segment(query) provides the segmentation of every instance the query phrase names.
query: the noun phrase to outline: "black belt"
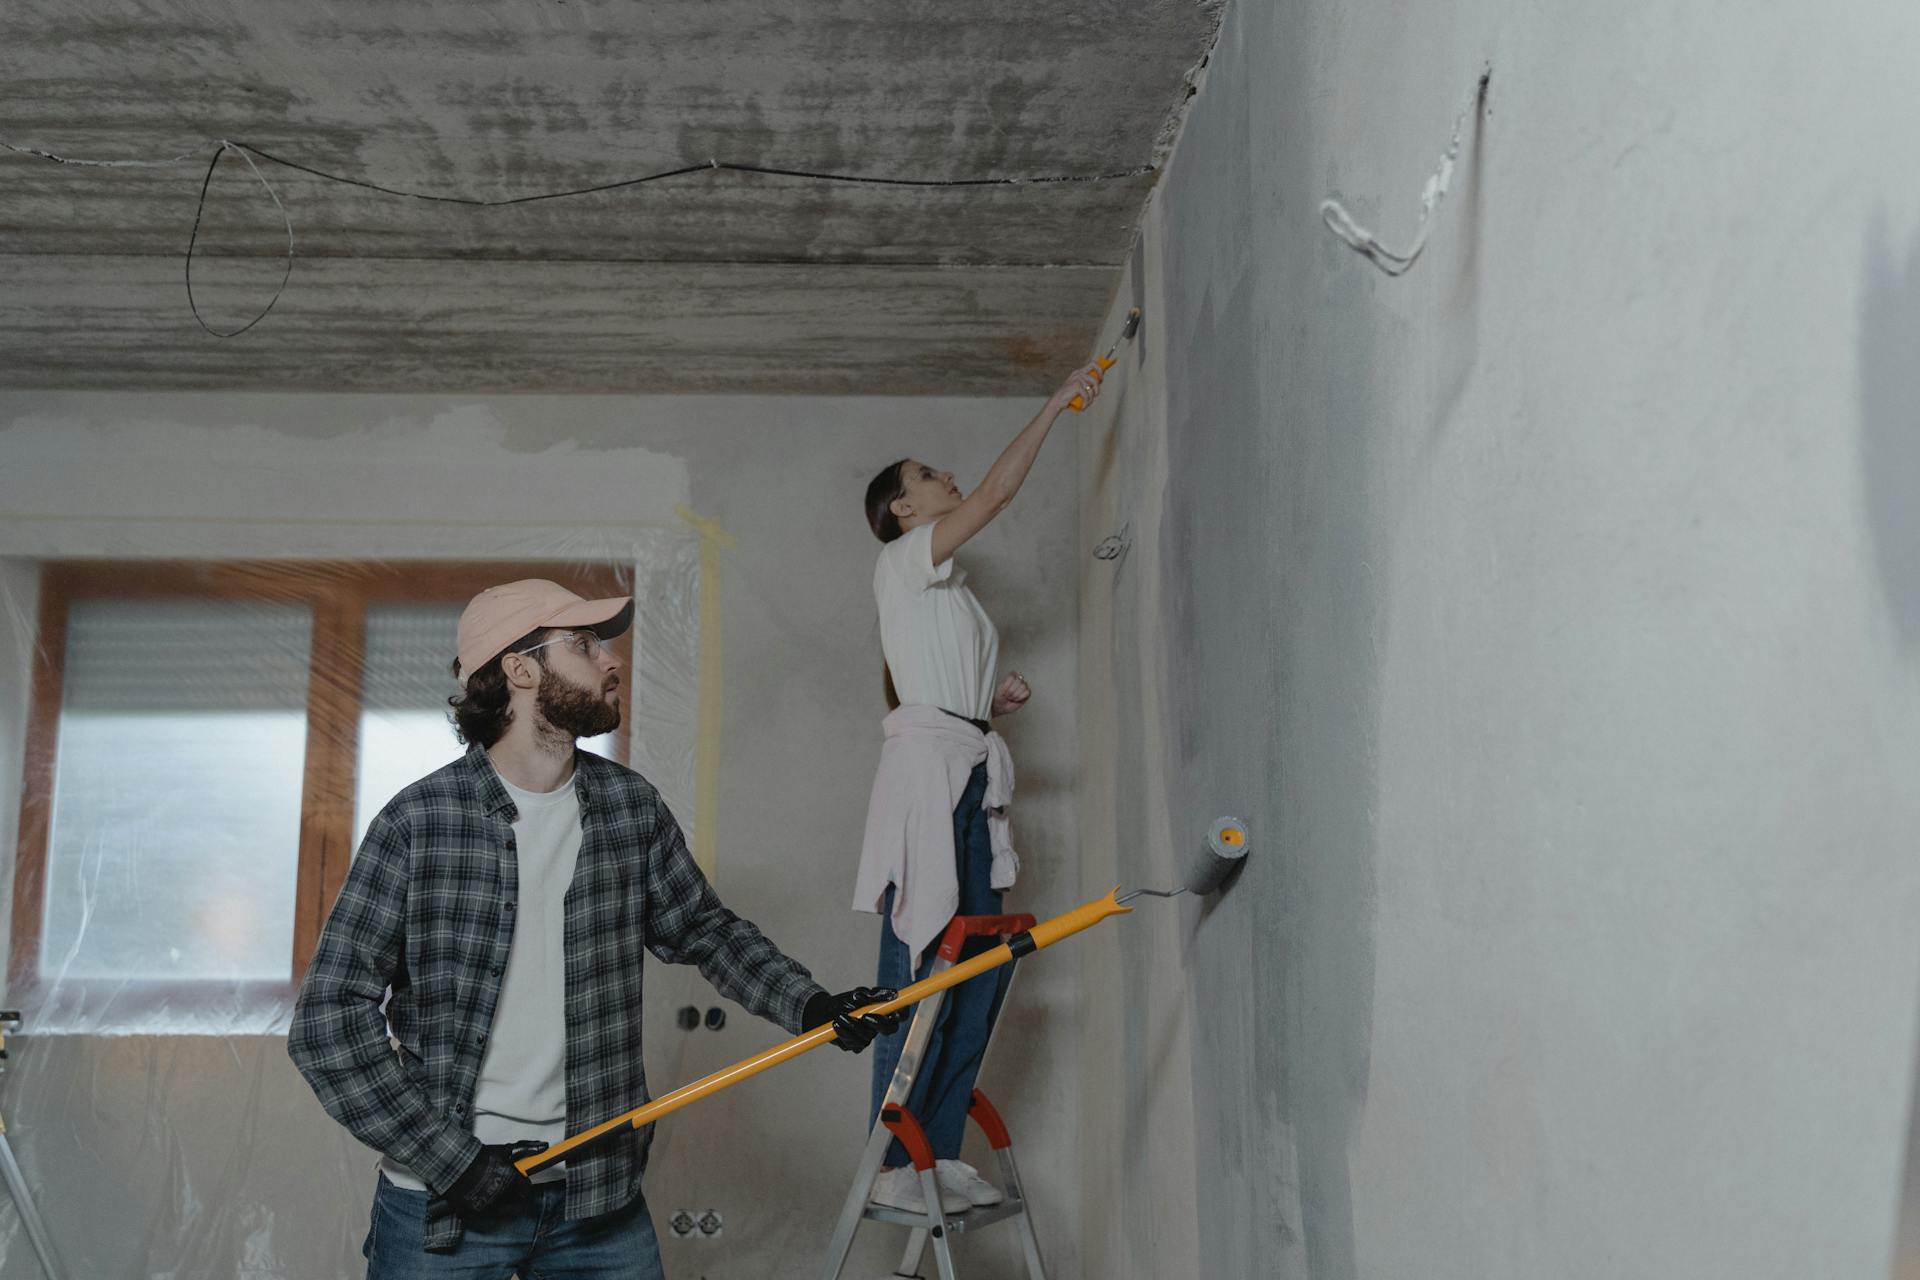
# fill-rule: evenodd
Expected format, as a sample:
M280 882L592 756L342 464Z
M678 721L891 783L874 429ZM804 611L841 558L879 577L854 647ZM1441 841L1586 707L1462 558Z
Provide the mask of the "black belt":
M943 708L939 708L944 713L970 724L985 734L990 734L992 729L989 721L967 717Z

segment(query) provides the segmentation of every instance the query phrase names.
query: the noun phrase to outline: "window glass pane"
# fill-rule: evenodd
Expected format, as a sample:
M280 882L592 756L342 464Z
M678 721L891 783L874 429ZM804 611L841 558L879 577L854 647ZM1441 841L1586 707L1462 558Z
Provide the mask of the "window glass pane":
M401 789L464 753L452 727L447 700L460 690L448 667L456 648L457 624L463 605L377 607L368 609L363 674L363 711L360 724L354 841L356 850L373 816ZM613 753L615 734L582 740L581 747L608 757Z
M312 617L305 607L198 601L135 602L86 601L70 610L49 849L41 972L58 979L289 980L304 766Z

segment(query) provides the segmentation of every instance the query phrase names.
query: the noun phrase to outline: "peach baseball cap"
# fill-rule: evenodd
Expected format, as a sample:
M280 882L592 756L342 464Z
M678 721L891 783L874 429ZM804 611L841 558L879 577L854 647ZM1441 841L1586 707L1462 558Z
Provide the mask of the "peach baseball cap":
M541 628L591 630L605 640L621 635L631 625L635 604L631 598L613 598L589 601L551 581L531 578L489 588L472 599L460 617L457 633L459 672L462 679L486 665L527 634Z

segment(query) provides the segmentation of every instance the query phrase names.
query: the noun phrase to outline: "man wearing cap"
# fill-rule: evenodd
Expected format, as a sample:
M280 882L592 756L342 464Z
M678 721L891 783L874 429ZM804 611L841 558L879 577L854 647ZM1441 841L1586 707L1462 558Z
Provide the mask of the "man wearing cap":
M465 690L450 701L466 755L400 791L371 822L324 928L294 1011L288 1051L330 1115L383 1155L364 1252L370 1280L564 1275L579 1280L659 1280L663 1273L641 1186L651 1129L591 1147L527 1179L513 1158L639 1107L648 1098L641 1055L642 957L695 965L725 995L792 1032L833 1021L841 1047L858 1052L895 1020L851 1017L853 1010L893 994L861 988L831 995L753 926L723 906L692 860L676 821L646 778L574 745L619 727L619 664L606 644L632 624L632 599L585 600L552 582L531 579L485 590L462 612L454 670Z

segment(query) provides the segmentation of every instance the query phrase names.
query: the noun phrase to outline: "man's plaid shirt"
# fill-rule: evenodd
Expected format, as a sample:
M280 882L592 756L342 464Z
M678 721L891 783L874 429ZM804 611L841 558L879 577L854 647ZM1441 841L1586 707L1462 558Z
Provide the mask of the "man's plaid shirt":
M506 966L518 894L512 823L518 813L483 749L472 747L465 756L404 789L373 820L327 921L297 1002L289 1035L289 1053L329 1113L361 1141L391 1156L439 1192L448 1187L481 1151L471 1127L474 1091ZM648 1101L641 1051L643 951L669 962L694 964L724 995L797 1034L808 998L824 990L754 927L725 908L695 865L675 820L651 784L629 769L584 751L577 753L574 785L581 803L582 843L564 917L567 1133L578 1133ZM612 1139L567 1162L566 1217L583 1218L623 1208L639 1193L651 1130ZM449 1248L459 1241L463 1226L445 1201L435 1197L428 1210L426 1247Z

